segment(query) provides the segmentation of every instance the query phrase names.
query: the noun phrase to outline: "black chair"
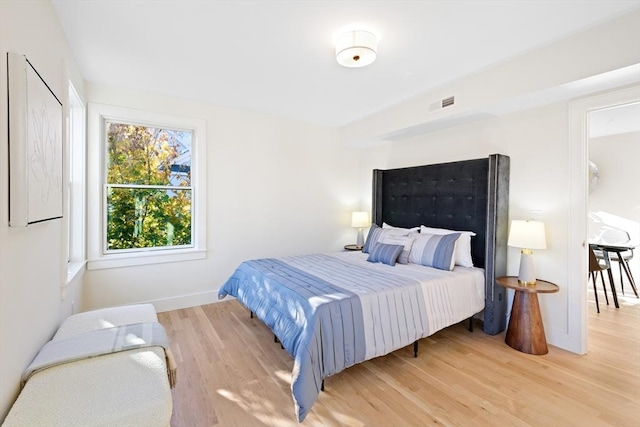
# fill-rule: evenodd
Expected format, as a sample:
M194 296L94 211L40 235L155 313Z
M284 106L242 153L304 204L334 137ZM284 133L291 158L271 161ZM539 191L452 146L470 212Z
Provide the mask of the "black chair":
M606 258L602 260L605 261L601 264L595 254L592 246L589 246L589 274L592 280L595 298L597 310L598 313L600 313L599 304L596 286L596 278L598 272L600 273L601 281L603 286L606 302L609 306L609 302L603 273L604 270L610 270L610 265L606 262ZM612 284L612 292L615 298L615 290ZM616 307L618 306L616 303Z
M638 296L637 289L635 285L635 281L631 273L629 266L629 262L633 257L633 249L625 251L614 251L608 250L610 260L618 263L621 285L621 291L624 296L624 288L623 269L635 294L637 298Z
M610 229L602 233L599 240L603 242L602 247L594 251L597 258L606 261L607 259L618 263L622 294L624 295L624 286L623 269L636 296L639 297L635 283L629 265L629 260L633 259L634 251L632 248L625 249L606 246L608 245L620 245L624 246L630 242L630 236L627 231L616 229Z

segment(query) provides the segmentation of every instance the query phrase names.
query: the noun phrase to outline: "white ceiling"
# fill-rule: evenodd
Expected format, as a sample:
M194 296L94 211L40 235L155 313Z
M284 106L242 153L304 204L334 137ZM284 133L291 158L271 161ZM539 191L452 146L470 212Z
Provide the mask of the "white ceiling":
M534 0L358 1L264 0L260 1L178 0L52 0L82 74L88 81L140 89L331 126L346 124L459 77L473 73L573 34L640 7L640 0ZM343 29L352 24L361 24L379 33L378 60L368 68L343 68L335 62L333 40Z

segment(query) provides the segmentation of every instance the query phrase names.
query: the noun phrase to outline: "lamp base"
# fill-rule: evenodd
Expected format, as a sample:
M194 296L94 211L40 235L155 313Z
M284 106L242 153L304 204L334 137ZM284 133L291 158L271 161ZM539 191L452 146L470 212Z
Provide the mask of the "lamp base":
M358 228L357 240L356 245L360 248L362 248L364 245L363 228Z
M520 284L530 286L535 285L536 281L536 277L535 268L533 260L533 254L532 250L528 249L522 249L521 254L518 281Z

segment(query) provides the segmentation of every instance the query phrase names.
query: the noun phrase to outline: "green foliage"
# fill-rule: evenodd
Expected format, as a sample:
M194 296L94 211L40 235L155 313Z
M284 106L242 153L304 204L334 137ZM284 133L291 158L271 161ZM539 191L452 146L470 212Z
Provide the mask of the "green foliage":
M190 167L185 167L182 173L172 172L171 167L184 151L190 148L190 134L186 132L157 129L144 126L115 123L108 123L107 210L107 246L109 250L187 245L191 244L191 210ZM113 187L108 184L134 185L133 187ZM185 189L165 188L168 186L186 187ZM143 185L152 187L139 188L135 185Z

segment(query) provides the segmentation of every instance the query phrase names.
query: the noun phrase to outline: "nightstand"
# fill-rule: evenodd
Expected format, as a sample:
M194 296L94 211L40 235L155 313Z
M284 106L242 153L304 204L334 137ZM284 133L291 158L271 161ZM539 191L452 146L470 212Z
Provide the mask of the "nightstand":
M344 249L348 251L361 251L363 248L363 246L359 246L355 244L349 244L344 246Z
M523 285L519 283L517 277L506 276L496 278L496 282L503 287L514 289L515 293L508 327L505 339L506 344L515 349L525 353L537 355L543 355L548 353L548 349L538 302L537 293L552 293L556 292L560 289L556 284L546 281L537 279L535 285Z

